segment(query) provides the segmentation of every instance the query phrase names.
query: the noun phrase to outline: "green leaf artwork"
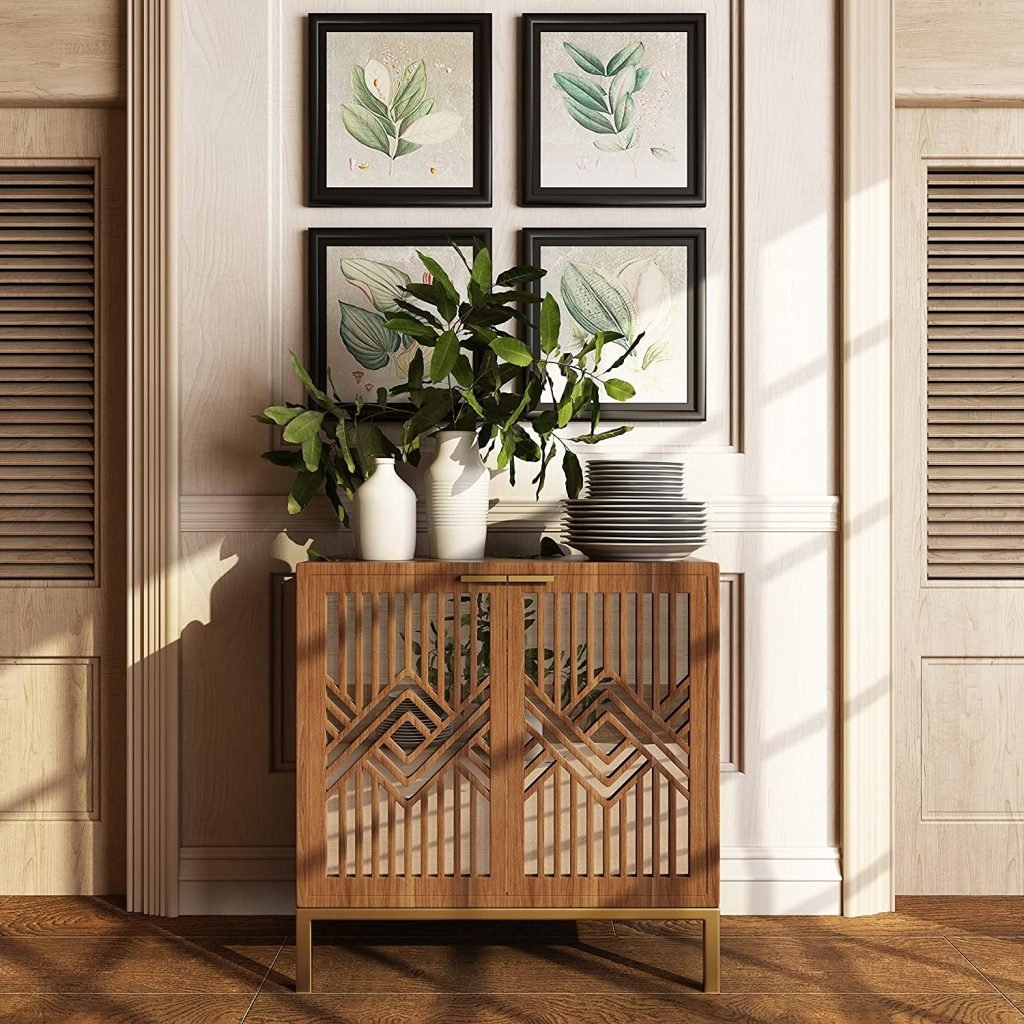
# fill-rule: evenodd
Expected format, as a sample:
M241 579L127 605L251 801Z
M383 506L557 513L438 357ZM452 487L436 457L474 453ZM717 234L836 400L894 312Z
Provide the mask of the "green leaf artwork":
M568 115L579 125L599 138L592 140L593 146L604 154L626 153L633 162L634 172L638 174L638 166L642 109L637 97L650 77L653 67L641 64L646 50L643 40L629 42L604 62L601 57L577 43L565 40L562 47L578 69L591 77L585 77L575 71L558 71L553 73L554 87L560 92ZM659 161L672 162L677 159L672 151L662 146L651 146L648 152Z
M389 172L393 174L395 161L426 146L436 145L451 140L458 132L465 118L452 110L435 110L435 101L428 96L429 84L425 62L421 59L410 63L400 74L376 59L370 59L365 66L355 65L351 71L352 101L341 106L342 123L349 135L362 145L386 155L389 160Z

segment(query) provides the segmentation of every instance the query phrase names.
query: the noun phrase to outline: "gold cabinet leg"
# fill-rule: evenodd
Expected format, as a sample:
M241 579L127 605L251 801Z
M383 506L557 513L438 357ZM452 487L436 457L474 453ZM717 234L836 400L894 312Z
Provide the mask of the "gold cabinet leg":
M296 973L295 992L300 993L311 993L312 981L312 915L297 909L296 916L295 969Z
M720 942L720 911L711 909L703 918L703 989L705 993L720 993L720 979L721 947Z

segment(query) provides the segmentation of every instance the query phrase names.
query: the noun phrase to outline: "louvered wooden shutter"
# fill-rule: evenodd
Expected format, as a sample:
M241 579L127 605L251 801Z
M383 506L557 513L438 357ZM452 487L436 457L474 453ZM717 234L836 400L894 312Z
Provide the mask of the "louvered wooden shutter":
M928 176L928 566L930 578L1024 578L1024 170L943 170L931 169Z
M95 576L95 400L95 182L92 168L0 168L0 579L81 580Z

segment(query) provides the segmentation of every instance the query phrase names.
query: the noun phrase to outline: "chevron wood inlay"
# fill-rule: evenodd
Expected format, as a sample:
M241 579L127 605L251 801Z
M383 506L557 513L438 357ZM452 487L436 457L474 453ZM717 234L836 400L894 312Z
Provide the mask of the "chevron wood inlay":
M373 563L344 562L300 564L297 602L298 774L299 818L297 872L299 907L363 906L716 907L718 899L718 569L709 563L599 565L585 562Z

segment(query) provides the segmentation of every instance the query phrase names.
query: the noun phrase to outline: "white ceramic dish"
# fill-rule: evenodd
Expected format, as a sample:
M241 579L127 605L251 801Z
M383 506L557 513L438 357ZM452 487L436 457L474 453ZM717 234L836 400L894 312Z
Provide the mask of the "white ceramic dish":
M695 543L675 546L660 545L601 543L581 542L571 545L592 560L599 561L621 560L626 561L667 561L682 560L704 545Z

